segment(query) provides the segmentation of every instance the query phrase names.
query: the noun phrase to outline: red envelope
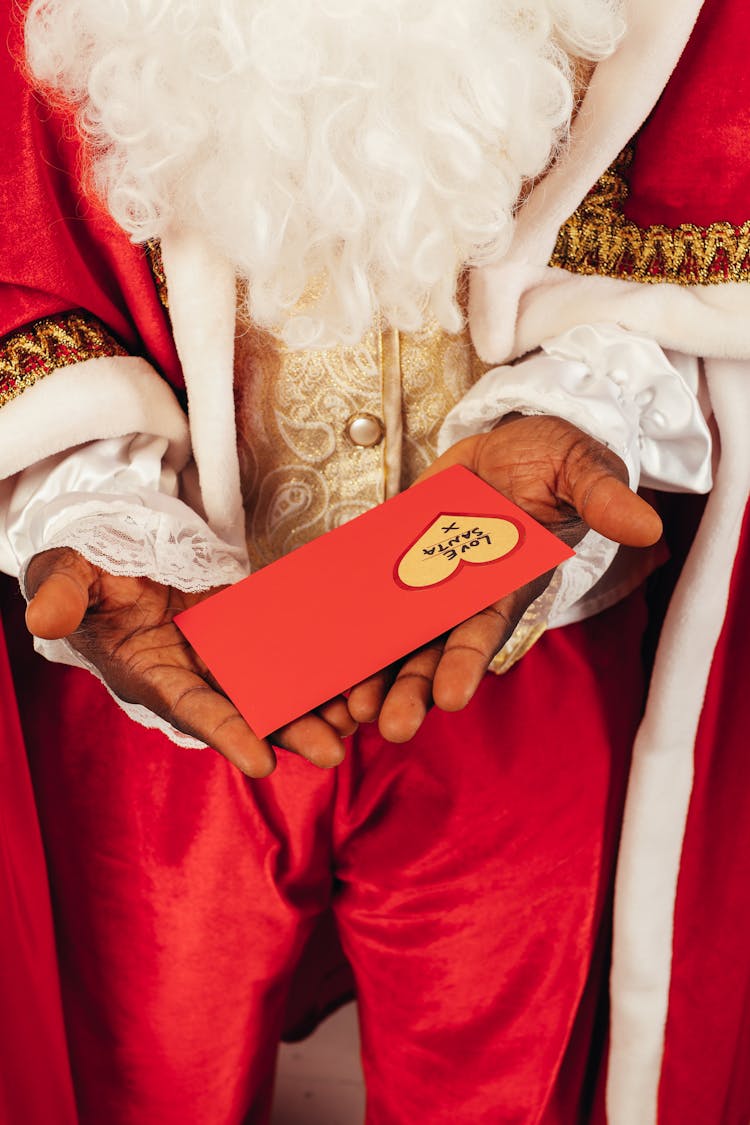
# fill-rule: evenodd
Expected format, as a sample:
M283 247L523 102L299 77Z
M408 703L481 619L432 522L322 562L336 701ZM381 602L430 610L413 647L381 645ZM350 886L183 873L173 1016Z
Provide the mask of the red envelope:
M176 623L256 734L262 738L393 662L570 557L574 553L557 538L468 470L453 466L292 553L174 618Z

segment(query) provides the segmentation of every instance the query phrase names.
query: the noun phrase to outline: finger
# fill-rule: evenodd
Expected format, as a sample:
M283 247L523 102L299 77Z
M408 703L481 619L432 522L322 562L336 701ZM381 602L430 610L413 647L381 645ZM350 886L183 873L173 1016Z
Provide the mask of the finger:
M337 731L318 715L308 714L282 728L273 735L274 743L302 757L320 768L329 769L338 765L343 761L346 751L345 745Z
M358 723L351 715L344 696L338 696L316 709L318 714L327 724L333 728L340 737L348 737L355 733Z
M576 509L589 527L615 542L634 547L649 546L658 541L662 533L661 519L652 507L626 484L598 466L576 480L573 486L573 502Z
M444 640L441 638L419 650L405 660L398 672L381 708L378 721L380 733L387 741L398 743L409 741L416 734L432 704L433 677L440 661Z
M536 594L523 599L515 595L504 599L456 627L449 636L434 677L433 696L435 704L443 710L452 712L463 709L470 702L483 678L492 659L509 639L527 606Z
M257 737L230 701L222 695L216 692L197 675L184 669L162 669L160 671L157 691L147 683L131 683L133 697L129 700L142 703L179 730L205 743L223 756L250 778L266 777L275 769L276 760L270 743Z
M373 722L377 719L389 689L395 676L396 669L392 666L378 672L364 680L351 689L348 699L348 709L352 717L359 723L368 723Z
M44 639L58 639L69 636L79 627L90 605L92 588L97 576L97 570L85 559L72 550L44 552L33 559L26 573L26 590L33 595L26 610L26 624L31 634Z

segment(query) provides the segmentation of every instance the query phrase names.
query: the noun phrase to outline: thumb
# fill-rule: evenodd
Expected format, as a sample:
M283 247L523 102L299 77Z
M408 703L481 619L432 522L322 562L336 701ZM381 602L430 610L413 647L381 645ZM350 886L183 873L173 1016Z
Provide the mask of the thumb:
M600 462L579 474L572 487L573 505L588 526L614 542L633 547L645 547L656 543L662 534L662 522L656 511L615 474L609 472Z
M50 640L67 637L79 627L90 605L92 588L97 574L96 568L71 548L59 548L44 552L34 557L28 567L25 580L26 589L32 596L26 611L26 624L30 632L37 637Z

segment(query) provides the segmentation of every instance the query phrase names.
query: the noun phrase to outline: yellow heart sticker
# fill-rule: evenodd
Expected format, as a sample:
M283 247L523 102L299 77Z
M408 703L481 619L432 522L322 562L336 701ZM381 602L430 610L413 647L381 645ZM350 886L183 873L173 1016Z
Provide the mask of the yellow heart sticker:
M473 515L441 514L419 537L400 558L396 568L396 576L400 583L409 588L424 588L436 585L453 576L463 564L486 564L504 557L517 547L521 538L520 526L508 519Z

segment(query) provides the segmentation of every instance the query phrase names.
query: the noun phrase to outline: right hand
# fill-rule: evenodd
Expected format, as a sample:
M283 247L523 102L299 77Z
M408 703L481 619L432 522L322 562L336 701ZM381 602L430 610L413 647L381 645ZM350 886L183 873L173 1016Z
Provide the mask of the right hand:
M576 546L591 528L615 542L641 548L654 544L662 534L661 519L648 503L629 488L627 468L617 454L569 422L553 415L526 416L509 414L491 430L462 439L446 451L421 475L420 480L454 465L462 465L530 515L569 546ZM347 702L351 714L360 722L378 721L382 736L394 742L406 742L415 735L433 704L448 712L464 709L476 692L494 655L506 644L528 606L543 592L553 575L551 571L507 595L393 666L377 673L352 688Z
M57 548L35 555L26 572L26 588L30 599L25 616L30 633L42 639L68 639L72 646L99 670L109 687L124 701L143 705L179 730L210 745L251 778L262 778L273 772L276 761L270 740L258 738L211 678L209 671L173 622L173 617L216 591L187 594L142 577L113 576L89 562L72 548ZM275 732L272 742L325 769L340 764L345 754L343 739L357 728L341 696Z

